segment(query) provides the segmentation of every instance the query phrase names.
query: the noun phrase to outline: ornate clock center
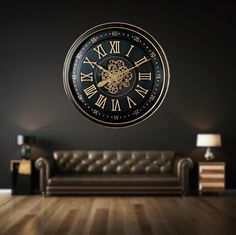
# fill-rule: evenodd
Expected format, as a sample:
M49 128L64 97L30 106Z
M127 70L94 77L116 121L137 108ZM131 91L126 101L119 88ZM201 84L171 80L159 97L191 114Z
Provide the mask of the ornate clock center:
M111 94L115 94L120 90L123 88L128 88L130 85L130 81L133 77L133 75L131 71L128 71L128 68L122 60L109 60L108 63L108 72L106 71L102 71L102 80L104 81L108 81L106 85L104 86Z

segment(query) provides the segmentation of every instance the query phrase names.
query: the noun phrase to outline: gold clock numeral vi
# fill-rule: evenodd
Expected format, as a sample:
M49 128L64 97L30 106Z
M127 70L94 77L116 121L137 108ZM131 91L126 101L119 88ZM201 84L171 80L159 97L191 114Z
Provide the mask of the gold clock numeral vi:
M120 53L120 41L110 41L111 48L110 53L112 53L116 54Z
M107 99L107 97L106 97L101 94L100 94L95 104L96 105L101 108L104 109Z
M149 60L145 57L147 56L145 56L139 60L135 62L134 62L137 67L138 67L142 64L148 61Z
M90 86L85 89L84 90L85 94L87 95L89 99L95 94L97 93L97 89L94 84Z
M93 65L97 63L95 62L93 62L88 59L88 57L86 57L83 63L88 64L93 68L96 67Z
M93 74L91 71L89 74L85 74L81 72L80 76L81 80L81 82L86 82L87 81L92 82L93 80Z
M149 73L145 73L139 72L139 80L151 80L151 72Z
M135 89L135 90L143 99L145 96L148 92L149 91L138 84Z
M112 111L121 111L120 104L118 99L114 100L116 99L111 99L112 103Z
M131 52L134 47L135 46L131 45L129 50L126 55L128 58L130 53Z
M99 59L100 59L105 56L107 55L107 54L104 49L102 45L103 44L100 44L95 48L92 49L97 52Z
M132 108L132 106L136 106L137 104L128 96L127 95L127 99L129 107L130 108Z

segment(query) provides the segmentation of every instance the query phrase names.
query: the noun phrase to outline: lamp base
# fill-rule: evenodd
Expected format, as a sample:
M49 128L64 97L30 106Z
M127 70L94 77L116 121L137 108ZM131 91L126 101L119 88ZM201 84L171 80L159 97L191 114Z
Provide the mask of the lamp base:
M208 147L204 156L207 161L215 160L214 159L214 155L210 147Z
M25 160L29 160L31 156L31 150L30 146L26 145L22 145L20 155L21 153L21 158Z

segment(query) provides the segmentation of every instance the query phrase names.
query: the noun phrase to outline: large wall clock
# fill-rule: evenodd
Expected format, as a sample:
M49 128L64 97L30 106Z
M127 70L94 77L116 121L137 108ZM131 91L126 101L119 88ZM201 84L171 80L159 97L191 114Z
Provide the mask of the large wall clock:
M75 107L87 118L99 124L111 127L123 127L132 125L140 122L151 116L160 106L167 92L169 83L169 68L166 56L160 45L151 35L141 28L125 23L107 23L94 27L87 31L78 38L71 47L65 59L63 74L64 87L67 95Z

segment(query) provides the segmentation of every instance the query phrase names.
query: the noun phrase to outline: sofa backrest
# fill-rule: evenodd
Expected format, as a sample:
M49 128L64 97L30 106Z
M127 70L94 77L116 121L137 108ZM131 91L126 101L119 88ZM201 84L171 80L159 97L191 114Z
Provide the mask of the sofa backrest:
M54 162L56 173L69 174L89 174L145 174L165 174L172 173L172 168L174 156L174 151L55 151L53 154Z

